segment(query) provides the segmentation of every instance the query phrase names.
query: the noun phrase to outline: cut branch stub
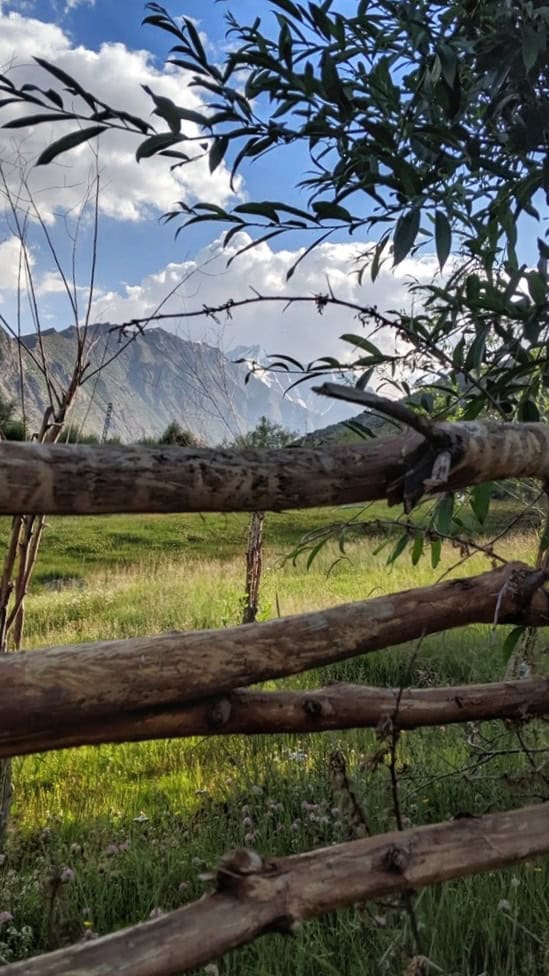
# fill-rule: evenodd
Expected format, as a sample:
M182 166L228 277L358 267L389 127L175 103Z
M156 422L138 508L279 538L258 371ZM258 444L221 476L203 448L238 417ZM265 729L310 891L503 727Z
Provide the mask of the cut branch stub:
M214 959L271 931L289 932L304 921L356 903L517 863L549 852L549 807L548 803L511 812L464 819L366 838L290 857L271 859L249 850L234 851L223 859L216 875L216 892L172 913L97 940L72 946L53 953L4 967L3 976L95 976L115 972L120 976L170 976L203 966Z

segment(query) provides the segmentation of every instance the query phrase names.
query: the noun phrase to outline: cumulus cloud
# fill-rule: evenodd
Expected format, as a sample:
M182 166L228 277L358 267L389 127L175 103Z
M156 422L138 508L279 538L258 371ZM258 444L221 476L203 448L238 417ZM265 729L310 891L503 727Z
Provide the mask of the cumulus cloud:
M21 248L19 240L16 236L11 236L0 242L0 301L2 301L2 292L15 292L21 284L23 285L25 278L24 266L21 260ZM28 263L32 273L35 263L35 258L32 250L27 249L27 255Z
M0 70L8 72L15 83L32 82L45 87L56 86L54 79L32 62L33 56L39 56L55 64L78 79L82 86L107 102L114 102L129 112L147 119L151 117L152 102L141 87L146 84L157 94L168 97L190 109L198 109L199 98L189 86L189 74L169 67L156 68L150 51L130 50L122 43L105 43L97 51L75 45L61 27L5 8L0 3ZM214 203L223 204L231 197L227 169L223 164L211 175L206 159L171 172L165 159L155 158L136 163L134 157L139 138L119 132L106 132L99 139L99 164L104 178L100 204L103 213L116 219L132 221L170 209L177 200L188 200L204 196ZM31 189L39 198L43 216L52 220L57 208L70 209L80 201L94 163L93 146L84 144L49 166L29 170ZM0 158L12 163L12 179L16 181L19 158L32 162L47 144L72 127L59 124L51 127L44 125L22 130L0 130ZM8 107L2 110L2 117L21 114L21 109ZM190 123L185 132L197 134Z
M249 240L244 234L233 239L229 248L222 253L218 242L204 249L192 260L171 264L136 283L128 283L121 292L110 292L102 295L94 310L95 319L117 323L152 314L173 288L179 288L161 309L164 313L183 312L253 296L252 288L265 295L314 295L327 292L330 286L337 297L364 305L377 305L380 310L410 307L410 297L407 290L410 279L430 282L436 269L435 258L406 261L393 272L385 267L373 284L366 273L360 286L356 273L357 246L353 244L322 244L299 266L289 286L285 279L286 273L301 252L288 250L274 252L266 241L238 257L230 267L226 267L227 258ZM320 316L313 303L284 307L284 303L272 302L236 310L230 320L220 315L221 326L207 318L170 320L162 325L186 338L216 342L221 339L227 350L239 345L251 346L258 345L268 353L285 353L307 362L323 355L347 356L351 350L339 337L345 333L361 333L361 327L352 311L328 306ZM377 340L385 350L394 350L395 336L388 331L380 334Z

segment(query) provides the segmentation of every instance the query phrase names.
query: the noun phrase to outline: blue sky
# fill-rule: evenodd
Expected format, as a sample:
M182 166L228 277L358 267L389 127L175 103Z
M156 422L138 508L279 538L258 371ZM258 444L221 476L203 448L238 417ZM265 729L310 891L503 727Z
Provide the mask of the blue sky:
M210 177L206 164L181 169L175 180L161 158L134 163L135 139L106 133L100 140L99 159L101 178L99 248L93 318L104 321L123 321L132 316L150 314L174 286L181 285L168 309L189 309L248 295L250 284L267 294L286 291L285 272L298 255L302 241L287 237L250 251L226 270L224 256L218 254L214 228L207 225L174 239L174 225L163 226L159 217L179 199L206 198L222 204L234 202L223 165ZM170 41L169 35L140 23L146 11L138 0L0 0L0 67L10 67L17 79L44 81L31 63L34 54L56 63L107 100L147 117L151 104L139 85L145 81L156 91L194 107L197 94L187 87L188 79L163 65ZM63 261L70 271L72 257L71 224L62 214L75 216L95 165L92 148L85 146L48 167L33 168L32 162L50 139L61 135L41 127L31 131L0 130L0 152L11 193L18 192L17 157L22 158L32 193ZM268 352L286 352L306 360L325 354L342 355L349 349L338 340L341 333L356 330L356 323L328 312L320 319L314 310L292 309L283 316L277 306L240 314L222 330L203 320L174 327L182 334L231 347L239 343L258 344ZM437 267L432 255L404 262L394 273L385 269L373 286L367 279L360 288L353 273L358 243L345 238L321 247L301 267L290 285L294 294L325 292L327 279L339 296L391 310L407 303L405 284L407 275L428 281ZM36 220L29 221L29 255L35 277L43 327L64 327L71 321L65 295ZM188 0L177 4L165 1L171 13L192 16L210 49L221 52L225 41L224 15L229 7L244 23L262 12L269 18L269 4L256 0ZM265 157L247 171L237 187L239 198L253 197L287 199L307 160L285 154ZM5 221L0 234L0 313L13 320L17 287L17 244L10 223ZM91 223L83 220L76 283L82 310L87 296ZM526 257L534 260L535 234L526 239ZM22 332L32 330L32 320L25 310ZM381 341L390 349L393 339L386 335Z

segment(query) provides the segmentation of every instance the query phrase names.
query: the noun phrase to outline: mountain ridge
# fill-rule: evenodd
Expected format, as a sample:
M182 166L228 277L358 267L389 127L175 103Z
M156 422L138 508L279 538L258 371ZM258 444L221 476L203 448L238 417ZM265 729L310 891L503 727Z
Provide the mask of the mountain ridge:
M160 327L150 328L124 346L119 334L107 322L90 326L87 336L86 351L89 378L80 390L70 418L86 434L101 435L109 402L113 407L108 433L126 442L159 436L172 421L177 421L207 443L212 444L229 441L255 427L261 416L303 435L331 422L335 423L350 412L340 404L327 404L302 386L285 395L279 376L249 374L249 364L235 362L218 347L181 337ZM63 389L68 383L77 348L77 330L72 326L64 330L48 329L22 336L19 340L31 355L19 350L17 341L0 328L0 395L21 405L22 384L26 415L31 425L36 425L48 403L45 381L33 358L40 359L43 351L52 380Z

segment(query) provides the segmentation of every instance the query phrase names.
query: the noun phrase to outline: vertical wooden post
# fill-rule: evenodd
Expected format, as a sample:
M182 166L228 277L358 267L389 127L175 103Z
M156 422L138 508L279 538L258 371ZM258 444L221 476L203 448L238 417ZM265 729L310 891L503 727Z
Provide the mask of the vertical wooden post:
M265 516L265 512L253 512L250 521L246 557L246 587L245 602L242 620L243 624L255 622L257 616L262 566L263 536L263 528Z

